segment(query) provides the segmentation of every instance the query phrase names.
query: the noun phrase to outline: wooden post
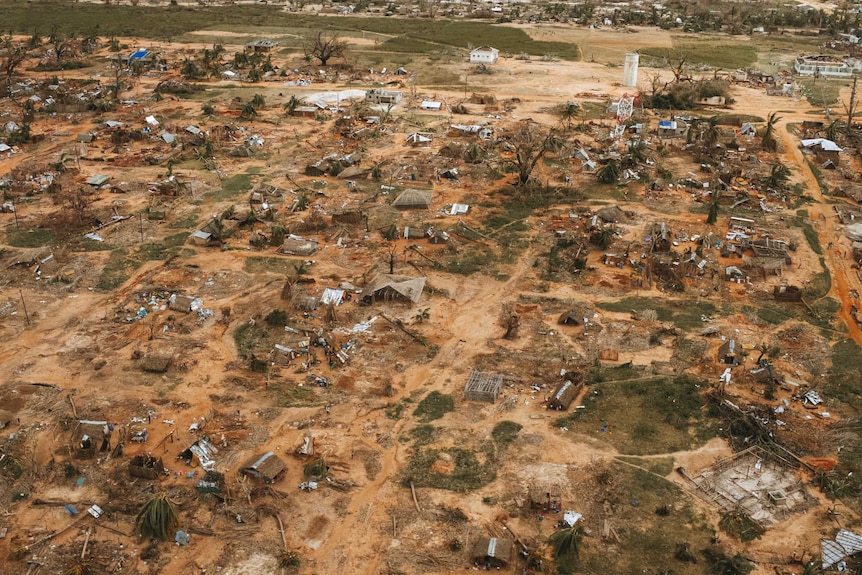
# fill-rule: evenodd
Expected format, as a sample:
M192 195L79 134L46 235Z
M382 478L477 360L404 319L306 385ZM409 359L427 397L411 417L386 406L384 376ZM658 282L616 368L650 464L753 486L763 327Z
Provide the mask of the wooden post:
M416 495L415 488L413 482L411 481L410 485L411 489L412 497L417 510L417 512L421 512L421 509L418 503L418 501Z
M26 322L29 327L30 324L29 315L26 306L22 290L19 287L19 293L25 315Z
M142 213L139 213L139 224L141 243L145 242L144 241L143 227L142 220Z

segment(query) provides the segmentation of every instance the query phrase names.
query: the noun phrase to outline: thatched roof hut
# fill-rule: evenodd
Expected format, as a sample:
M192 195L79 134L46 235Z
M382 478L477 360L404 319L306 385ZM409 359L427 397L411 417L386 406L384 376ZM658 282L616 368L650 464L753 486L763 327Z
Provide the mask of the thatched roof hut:
M285 472L285 465L283 461L272 452L268 452L262 455L258 454L249 459L240 471L245 475L252 477L266 483L272 483L278 480Z
M132 458L129 462L129 472L132 477L148 479L157 479L164 471L165 467L161 458L157 458L151 455L145 455L141 454Z
M155 373L165 373L167 370L172 360L172 356L168 354L158 353L149 353L141 359L139 366L143 371Z
M426 277L416 277L388 274L378 274L365 287L360 296L360 303L369 303L373 301L395 299L404 299L414 303L418 302L424 289Z
M393 201L392 205L398 209L427 209L431 206L433 195L431 191L412 189L406 189Z

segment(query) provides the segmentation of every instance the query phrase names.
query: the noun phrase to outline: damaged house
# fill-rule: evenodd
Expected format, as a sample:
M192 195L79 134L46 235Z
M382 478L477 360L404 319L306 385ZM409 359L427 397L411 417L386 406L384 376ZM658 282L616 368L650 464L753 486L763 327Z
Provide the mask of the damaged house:
M178 455L176 459L185 461L188 466L195 467L199 466L208 471L214 469L215 465L215 456L219 451L211 442L209 438L205 436L196 441L190 446Z
M377 301L385 301L400 300L414 303L418 302L424 289L426 277L414 277L390 274L378 274L365 287L360 295L360 303L367 304Z

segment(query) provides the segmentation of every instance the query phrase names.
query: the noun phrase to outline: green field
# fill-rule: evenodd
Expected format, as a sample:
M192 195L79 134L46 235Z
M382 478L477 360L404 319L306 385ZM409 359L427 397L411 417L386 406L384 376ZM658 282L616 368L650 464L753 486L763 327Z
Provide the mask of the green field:
M102 36L128 36L161 40L183 40L201 42L201 37L183 36L193 31L211 30L216 38L219 30L249 34L257 27L265 27L266 32L290 45L298 45L295 38L308 31L321 29L341 33L346 36L362 37L373 33L376 40L385 37L393 38L389 51L425 52L429 44L467 49L471 45L493 45L504 53L541 55L552 54L572 61L581 57L578 45L564 42L545 42L532 40L523 30L481 22L439 19L435 20L409 20L394 18L364 18L300 15L283 12L282 7L268 6L180 7L106 6L94 4L60 3L33 4L21 1L0 2L4 30L30 35L37 29L44 37L53 29L66 33L84 34L95 32Z

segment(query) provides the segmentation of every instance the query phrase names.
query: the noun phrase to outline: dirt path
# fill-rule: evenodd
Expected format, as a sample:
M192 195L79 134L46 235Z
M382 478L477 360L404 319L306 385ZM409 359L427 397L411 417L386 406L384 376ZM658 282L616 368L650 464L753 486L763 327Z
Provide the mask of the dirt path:
M807 193L816 201L807 206L810 223L817 232L823 251L823 259L832 279L828 295L840 302L839 318L847 326L848 334L857 344L862 345L862 332L853 317L852 310L855 301L850 292L862 290L862 284L856 274L851 271L838 246L848 244L834 216L834 211L823 196L820 186L800 148L799 138L788 132L788 124L801 122L805 120L823 120L819 115L807 113L811 106L806 101L778 100L756 89L739 89L736 95L737 102L736 107L766 118L771 112L781 109L793 111L779 112L780 119L774 129L780 145L780 160L797 174Z

